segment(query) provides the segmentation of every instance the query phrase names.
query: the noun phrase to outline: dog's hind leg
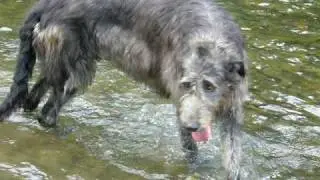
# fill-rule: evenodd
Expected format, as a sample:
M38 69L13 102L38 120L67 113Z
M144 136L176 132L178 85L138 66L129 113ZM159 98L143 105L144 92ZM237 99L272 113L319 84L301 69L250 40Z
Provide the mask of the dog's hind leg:
M38 105L41 99L45 94L49 88L49 86L45 78L40 78L33 87L29 94L28 95L25 102L23 107L25 111L32 111L37 108Z
M81 21L71 21L69 22L56 22L51 24L44 29L40 30L34 43L37 47L38 53L42 60L41 67L42 72L48 83L53 89L48 101L46 103L42 110L41 115L38 120L44 126L50 127L56 125L58 115L63 105L69 101L76 94L78 90L83 91L92 83L95 74L97 54L96 45L93 32L87 28L86 24Z
M34 11L30 13L26 19L24 24L20 30L19 34L20 36L20 42L15 73L14 72L13 82L11 86L9 94L7 95L5 99L0 106L0 121L1 121L10 116L12 112L13 112L18 108L23 105L24 101L28 94L28 82L32 75L32 73L35 63L36 59L35 50L33 46L32 46L34 26L38 23L42 13L40 9L40 11Z
M75 88L64 92L63 89L55 88L54 88L52 93L44 106L41 111L41 115L38 119L39 123L46 127L52 127L56 126L58 115L63 105L67 103L72 97L74 97L77 91L77 89Z
M54 93L52 91L48 99L44 105L41 110L41 114L38 119L38 121L42 123L50 110L51 109L53 108L54 104L56 98Z

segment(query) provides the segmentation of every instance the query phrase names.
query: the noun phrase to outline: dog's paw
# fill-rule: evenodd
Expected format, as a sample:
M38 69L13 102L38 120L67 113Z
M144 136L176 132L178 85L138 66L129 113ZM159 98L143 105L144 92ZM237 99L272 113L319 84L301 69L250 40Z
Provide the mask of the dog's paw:
M46 116L48 117L38 116L38 119L37 117L39 124L40 122L40 125L47 128L51 128L56 127L56 117Z
M228 175L227 180L240 180L241 178L241 177L240 173L234 174L236 175L231 175L231 173L228 173Z
M38 102L33 102L32 99L27 98L24 103L23 106L24 111L27 112L31 112L37 108L38 104Z

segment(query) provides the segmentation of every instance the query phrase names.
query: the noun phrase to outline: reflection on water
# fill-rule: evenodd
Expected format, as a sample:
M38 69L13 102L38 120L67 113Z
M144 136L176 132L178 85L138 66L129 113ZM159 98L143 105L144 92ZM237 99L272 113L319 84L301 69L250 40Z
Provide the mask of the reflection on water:
M48 178L47 174L41 171L35 166L27 162L22 162L18 165L0 164L0 170L9 172L10 173L15 176L22 177L27 180L44 180L48 179Z
M175 107L168 101L159 98L146 87L135 82L103 61L99 66L94 85L84 94L76 98L64 108L60 120L60 127L54 131L40 127L35 119L36 115L17 112L5 122L0 124L0 176L9 179L114 179L184 179L192 174L192 179L221 179L223 175L218 136L218 130L214 128L214 137L209 143L200 145L201 165L194 173L190 174L183 159L176 127ZM244 128L243 154L244 158L242 172L245 179L320 179L320 82L320 38L320 1L283 0L275 1L221 1L221 5L230 10L240 24L247 41L249 54L251 61L251 100L246 107L246 124ZM18 1L2 0L0 4L0 100L8 92L14 66L18 43L17 33L25 11L32 5L33 0Z

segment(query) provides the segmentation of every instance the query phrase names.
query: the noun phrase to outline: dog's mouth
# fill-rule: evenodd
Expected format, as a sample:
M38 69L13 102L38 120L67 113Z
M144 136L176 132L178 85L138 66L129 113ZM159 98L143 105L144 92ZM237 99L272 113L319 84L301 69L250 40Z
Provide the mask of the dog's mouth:
M208 126L201 128L200 130L193 132L192 133L192 137L195 142L206 142L212 138L212 130L211 125L206 125Z

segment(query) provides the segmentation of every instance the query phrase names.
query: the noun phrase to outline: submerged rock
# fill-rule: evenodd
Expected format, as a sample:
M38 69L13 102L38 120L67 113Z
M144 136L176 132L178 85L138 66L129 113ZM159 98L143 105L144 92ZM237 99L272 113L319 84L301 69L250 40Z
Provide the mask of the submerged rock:
M0 27L0 32L11 32L13 30L11 28L7 27Z

